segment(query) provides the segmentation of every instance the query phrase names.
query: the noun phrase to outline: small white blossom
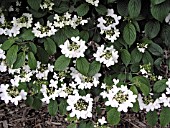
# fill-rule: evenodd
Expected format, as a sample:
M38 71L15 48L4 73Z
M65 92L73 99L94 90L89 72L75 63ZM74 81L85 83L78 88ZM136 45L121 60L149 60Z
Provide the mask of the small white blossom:
M85 46L85 41L82 40L82 38L81 40L79 36L75 37L71 37L71 41L67 40L63 43L65 44L59 46L61 49L62 55L63 53L66 57L71 58L75 58L84 57L84 53L87 48L86 44Z
M165 22L169 24L170 26L170 13L166 16L165 21Z
M127 88L127 86L120 85L122 86L120 87L116 87L118 86L113 85L112 89L108 91L108 94L107 92L106 96L108 100L105 103L106 106L109 106L118 108L118 111L122 111L127 112L129 107L133 107L133 103L137 102L136 101L137 95L134 95L132 91Z
M139 105L141 110L145 109L147 112L152 111L156 110L154 109L159 109L160 107L160 100L159 99L155 99L155 101L152 97L152 94L150 94L150 95L146 97L147 96L144 97L140 94L138 94L138 99Z
M96 59L96 61L100 61L98 62L103 63L108 67L112 65L113 65L118 62L118 60L119 54L118 56L118 51L116 51L113 47L113 46L108 47L104 48L104 45L101 45L101 46L97 48L97 52L94 54L93 55Z
M97 7L99 3L99 0L86 0L86 2L91 4L92 5L96 6Z
M40 4L40 8L43 9L45 9L52 10L54 5L53 0L44 0L43 3L44 4Z
M72 117L76 116L78 120L80 118L85 119L89 117L92 117L92 104L93 100L94 99L90 98L90 94L88 94L85 96L81 96L78 94L74 95L69 95L67 101L68 105L67 107L67 111L71 111L70 116L71 117Z
M107 123L106 118L104 117L100 118L102 119L98 119L98 122L102 125L106 123Z

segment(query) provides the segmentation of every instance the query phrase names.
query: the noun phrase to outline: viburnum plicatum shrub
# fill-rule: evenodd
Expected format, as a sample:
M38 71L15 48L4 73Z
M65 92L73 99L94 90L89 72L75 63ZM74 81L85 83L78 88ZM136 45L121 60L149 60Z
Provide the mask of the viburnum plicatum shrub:
M104 128L119 124L121 120L121 115L131 112L138 113L145 113L148 124L152 127L158 123L162 126L167 126L170 122L170 26L170 0L0 0L0 71L3 78L0 82L0 99L7 104L12 103L16 105L23 101L28 105L35 109L39 109L43 105L48 105L48 111L53 116L58 114L65 115L67 121L72 123L67 128L73 128L77 127L84 128L86 127L91 128L95 127Z

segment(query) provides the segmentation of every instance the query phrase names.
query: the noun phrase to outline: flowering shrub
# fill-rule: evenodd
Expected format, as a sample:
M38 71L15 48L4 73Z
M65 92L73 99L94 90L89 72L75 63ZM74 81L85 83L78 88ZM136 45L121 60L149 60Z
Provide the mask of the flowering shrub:
M51 115L61 114L66 116L68 121L72 122L67 128L84 127L92 128L95 127L104 128L119 124L121 117L121 113L136 112L141 112L146 113L146 120L150 126L154 126L159 121L161 126L165 126L170 123L170 90L170 0L86 0L1 0L0 17L0 71L2 76L9 76L9 78L0 82L0 99L7 104L10 102L16 105L23 101L35 109L39 109L43 105L48 105L48 110Z

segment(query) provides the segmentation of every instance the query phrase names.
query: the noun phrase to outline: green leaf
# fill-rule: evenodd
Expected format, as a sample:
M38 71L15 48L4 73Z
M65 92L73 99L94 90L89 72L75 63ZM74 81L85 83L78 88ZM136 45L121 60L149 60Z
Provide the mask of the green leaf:
M152 4L159 4L167 0L151 0Z
M129 0L118 0L117 3L117 9L118 13L122 16L128 16L128 6L127 6L129 2Z
M73 123L68 126L66 127L69 128L77 128L77 125L74 123Z
M135 76L137 77L133 77L131 80L132 83L136 86L140 88L140 89L144 94L146 97L150 92L150 84L147 78L140 76Z
M132 20L134 21L131 23L133 23L135 27L137 32L140 32L140 28L139 24L136 20Z
M88 4L85 3L81 4L81 5L77 7L76 11L79 16L83 16L87 14L89 10L89 8Z
M98 13L98 14L102 15L106 15L107 11L107 8L103 5L97 5L99 6L95 7L95 9Z
M167 85L166 82L168 81L165 79L163 79L158 81L154 84L153 88L154 92L160 93L164 91L166 89Z
M150 21L146 23L145 28L146 29L144 29L147 36L151 39L157 36L160 30L160 23L157 21Z
M29 52L28 55L28 64L31 69L36 69L37 65L37 61L33 53L31 52Z
M79 30L77 29L75 29L69 26L64 27L64 31L63 29L65 36L66 34L67 38L75 37L79 35Z
M64 13L68 11L69 9L69 7L68 2L63 2L65 1L61 2L61 3L58 7L54 6L53 10L58 13Z
M135 113L139 112L140 108L139 106L139 102L137 100L134 104L133 102L133 107L132 108L133 112L137 112Z
M100 71L101 65L102 64L96 61L92 61L94 62L90 63L89 67L88 76L93 76Z
M35 37L33 33L32 34L32 29L26 29L20 36L22 39L27 41L28 40L33 40Z
M58 104L56 100L50 100L50 103L48 105L48 111L51 116L56 116L58 109Z
M45 40L44 38L44 47L47 52L49 55L54 55L52 54L56 53L56 45L54 41L50 38L46 38Z
M138 95L138 91L136 87L137 86L132 85L130 88L130 89L134 94Z
M82 39L87 42L88 42L89 38L89 34L88 31L81 31L79 35L81 39Z
M32 42L29 42L29 51L32 51L35 55L37 53L37 49L36 45Z
M158 116L156 111L154 110L155 111L151 111L147 112L146 117L147 122L151 127L155 126L158 120Z
M141 7L141 0L130 0L128 4L128 11L131 18L135 18L138 17L139 13L140 15Z
M110 109L107 113L107 119L108 123L110 123L112 125L117 125L120 121L120 112L118 112L116 108L114 108Z
M43 0L27 0L27 2L31 8L37 11L40 7L40 5L42 1Z
M131 60L131 56L129 52L125 49L124 48L121 52L121 59L126 66L127 67Z
M169 4L170 6L170 1L168 0L160 4L156 5L151 5L151 13L154 18L161 22L163 21L168 14L170 10Z
M136 30L133 24L129 23L124 27L123 34L123 38L128 45L131 45L135 42L136 38Z
M139 51L136 47L134 50L133 48L133 51L131 53L131 62L134 63L139 63L141 61L142 57L142 53L140 52Z
M162 56L163 54L164 53L162 48L157 44L152 42L149 46L148 49L153 55L158 56Z
M170 108L166 107L164 107L161 112L160 115L160 125L164 127L165 126L169 124L170 122L170 113L169 115L170 111Z
M61 100L60 104L59 105L59 111L61 115L62 115L66 114L67 110L66 111L67 106L67 102L65 100Z
M79 124L79 128L88 128L86 126L86 122L85 121L81 121Z
M143 56L142 60L144 64L149 64L149 62L152 66L153 62L153 57L151 55L147 50L143 55Z
M82 57L80 58L78 58L76 62L76 66L79 72L84 75L87 76L87 74L89 70L89 63L86 58Z
M89 121L86 126L86 128L94 128L94 125L92 121Z
M7 65L12 66L16 60L17 58L18 46L17 45L13 45L7 52L6 59Z
M164 25L162 28L161 34L161 38L166 45L167 46L170 48L170 35L169 37L170 33L170 25Z
M35 97L33 100L32 107L33 109L37 110L41 108L42 106L42 102L39 98Z
M18 68L22 67L25 63L25 57L26 59L25 52L20 52L18 55L16 60L13 66L13 68L17 69Z
M64 34L63 29L59 29L53 37L52 35L53 40L58 44L58 46L62 44L65 44L63 43L67 40L67 36Z
M66 57L63 55L62 55L58 58L57 58L56 62L55 60L54 69L57 71L62 71L66 69L70 63L70 61L71 59Z
M30 9L28 10L32 13L33 17L38 18L44 17L47 13L47 11L41 11L43 10L36 11L32 9Z
M45 63L47 63L49 59L49 56L47 52L42 48L38 46L37 49L37 56L40 62Z
M16 41L12 38L11 38L7 40L2 44L1 49L6 50L8 50L15 42Z

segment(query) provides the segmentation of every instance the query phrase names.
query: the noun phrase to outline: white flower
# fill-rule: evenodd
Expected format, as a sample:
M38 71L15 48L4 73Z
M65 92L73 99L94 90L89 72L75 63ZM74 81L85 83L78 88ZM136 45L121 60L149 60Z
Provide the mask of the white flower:
M86 2L91 4L97 7L99 3L99 0L86 0Z
M98 18L98 22L100 23L97 24L97 28L98 27L102 30L111 30L112 28L116 28L116 25L120 24L119 23L120 18L121 20L121 16L116 16L118 15L114 14L114 10L112 9L108 9L108 13L107 13L106 17L102 17Z
M118 39L116 38L118 38L120 34L119 29L114 28L114 29L103 31L105 30L101 30L101 34L105 33L106 36L104 37L107 39L111 41L111 42L115 42L114 41Z
M47 37L49 37L53 35L57 32L57 28L56 30L51 22L50 24L50 21L47 21L47 25L46 26L42 26L39 22L35 23L35 28L34 26L32 32L33 32L35 36L41 38L49 36Z
M18 28L23 28L24 27L28 28L32 27L33 17L32 19L32 14L27 13L23 13L21 17L19 18L17 18L13 17L13 21L12 22L14 25L20 27Z
M152 94L150 94L150 95L146 97L147 96L143 97L140 95L142 94L138 94L138 99L139 105L141 110L145 109L147 112L151 111L155 111L153 110L160 108L160 100L159 99L155 99L155 101L152 97Z
M5 62L6 61L2 61L0 64L0 72L6 72L7 70L7 66Z
M89 77L85 76L80 73L74 68L73 67L69 69L72 71L71 74L72 78L74 79L78 86L78 88L83 90L84 89L91 89L92 86L97 87L97 86L99 83L99 77L102 75L99 73L97 73L93 76Z
M119 79L113 79L114 86L115 84L116 86L119 82Z
M71 41L67 40L63 43L65 44L59 46L61 49L62 55L63 53L66 57L71 58L75 58L84 57L84 53L87 48L86 44L85 46L85 41L82 40L82 38L81 40L79 36L75 37L71 37Z
M76 85L73 81L71 84L70 82L68 86L66 83L62 84L61 83L61 88L57 89L59 90L59 96L65 98L69 96L70 95L74 95L78 93L78 90L76 89L77 83Z
M117 51L112 47L114 46L106 47L104 50L104 45L101 45L101 46L97 48L97 52L94 54L93 55L96 59L96 61L100 61L98 62L106 64L107 67L111 66L112 65L113 65L118 62L118 56L119 58L118 51Z
M81 24L81 25L85 25L83 24L88 23L88 20L83 20L82 17L80 17L76 15L74 15L70 21L70 26L75 29L77 26Z
M18 102L23 99L25 100L26 98L27 93L23 90L19 91L17 87L15 86L11 86L7 84L1 84L0 87L0 93L1 91L0 96L1 100L5 100L3 101L7 104L10 102L15 103L13 104L18 105Z
M93 100L94 99L90 98L90 94L88 94L85 96L81 96L78 94L74 95L69 95L67 101L68 105L67 107L67 111L71 111L70 116L71 117L72 117L76 116L78 120L80 118L85 119L89 117L92 117L92 104Z
M144 53L148 46L148 44L141 43L137 43L137 48L139 52Z
M127 86L120 85L122 86L120 87L118 87L114 85L110 91L109 89L109 91L106 95L107 99L108 99L105 103L106 106L109 106L118 108L118 111L122 111L127 112L129 107L133 107L133 103L136 102L137 95L134 95L132 91L127 88Z
M42 91L43 97L41 100L41 101L46 103L49 104L50 103L50 99L55 100L56 97L58 97L59 91L57 90L57 86L54 87L50 87L44 84L42 84L42 88L40 89L41 93Z
M0 47L0 59L4 60L5 59L6 59L5 51L3 51Z
M170 12L167 17L166 15L165 22L168 23L170 26Z
M43 9L53 10L52 9L52 8L54 5L53 0L44 0L43 3L44 4L40 4L40 8Z
M162 95L163 96L159 97L160 103L163 103L163 106L166 107L170 107L170 97L167 97L166 94L162 93Z
M106 118L104 117L100 118L102 119L98 119L98 122L102 125L106 123L107 123Z

